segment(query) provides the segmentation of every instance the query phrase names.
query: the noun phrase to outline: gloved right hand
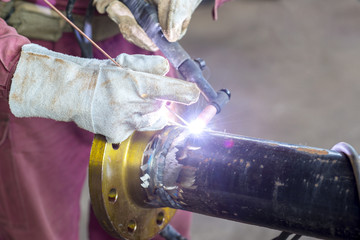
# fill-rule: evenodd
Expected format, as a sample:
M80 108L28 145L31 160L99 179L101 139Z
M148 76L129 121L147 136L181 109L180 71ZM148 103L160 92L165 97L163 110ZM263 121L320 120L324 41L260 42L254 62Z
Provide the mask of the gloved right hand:
M203 0L147 0L157 8L159 22L164 34L168 41L173 42L177 41L185 35L192 15L195 10L201 2ZM157 46L151 40L137 22L129 9L119 0L94 0L93 4L96 8L102 14L106 12L113 21L118 24L120 31L126 40L144 49L152 51L158 50ZM136 0L139 1L146 1L144 0Z
M132 55L122 54L115 59L123 68L118 67L109 60L86 59L57 53L35 44L23 45L20 59L12 81L9 98L10 109L16 117L39 117L48 118L60 121L74 121L78 126L91 132L104 135L109 142L118 143L124 140L135 130L144 131L162 129L167 123L167 116L161 112L164 100L188 104L196 102L199 96L199 90L195 84L163 76L170 69L167 60L159 56Z

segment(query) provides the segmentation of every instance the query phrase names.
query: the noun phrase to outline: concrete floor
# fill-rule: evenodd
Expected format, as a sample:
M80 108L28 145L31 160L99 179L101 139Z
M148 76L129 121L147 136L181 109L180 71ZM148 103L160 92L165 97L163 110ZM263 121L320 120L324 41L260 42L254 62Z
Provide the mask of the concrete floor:
M194 57L203 57L211 70L210 81L215 89L228 88L232 91L232 100L213 122L213 128L237 134L323 148L330 148L338 142L345 141L351 144L360 152L359 95L360 97L360 2L355 0L288 0L270 1L249 0L245 1L233 1L226 4L219 10L219 19L216 23L211 20L211 6L200 7L194 15L188 33L180 43ZM229 240L268 240L278 235L278 231L198 215L194 215L192 231L193 240L205 239L210 240L220 239Z

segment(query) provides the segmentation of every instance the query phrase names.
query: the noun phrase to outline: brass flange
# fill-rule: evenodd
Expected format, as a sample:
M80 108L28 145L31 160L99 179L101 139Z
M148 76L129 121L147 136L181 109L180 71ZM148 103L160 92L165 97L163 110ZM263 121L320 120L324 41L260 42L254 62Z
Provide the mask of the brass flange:
M153 208L145 207L146 193L142 187L140 178L142 174L140 167L142 163L144 151L154 134L154 132L136 132L119 145L114 145L107 143L105 138L100 135L96 135L94 139L91 151L89 166L89 183L91 203L95 214L100 224L108 233L114 237L122 239L133 239L140 240L152 238L166 226L174 215L176 210L168 208Z

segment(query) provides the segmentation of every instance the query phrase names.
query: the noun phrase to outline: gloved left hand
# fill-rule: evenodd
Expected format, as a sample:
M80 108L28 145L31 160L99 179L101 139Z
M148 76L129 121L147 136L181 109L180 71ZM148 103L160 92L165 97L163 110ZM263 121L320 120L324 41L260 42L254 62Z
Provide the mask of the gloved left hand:
M186 32L192 15L196 8L200 4L201 0L150 0L148 1L157 7L159 22L165 36L170 42L174 42L182 38ZM106 12L113 21L118 24L120 31L126 40L146 50L155 51L158 49L154 43L150 39L141 27L139 26L131 12L123 3L118 0L94 0L94 4L100 14ZM137 0L141 2L146 0Z
M60 121L74 121L78 126L91 132L104 135L109 142L119 143L124 140L135 130L144 131L157 130L163 128L167 123L168 117L162 112L164 100L174 101L185 104L190 104L196 102L199 96L199 90L195 84L164 76L170 68L167 60L160 56L131 55L121 54L115 59L122 67L117 66L109 60L85 59L54 52L35 44L27 44L22 47L21 56L13 78L10 90L9 102L12 113L18 117L39 117L48 118Z

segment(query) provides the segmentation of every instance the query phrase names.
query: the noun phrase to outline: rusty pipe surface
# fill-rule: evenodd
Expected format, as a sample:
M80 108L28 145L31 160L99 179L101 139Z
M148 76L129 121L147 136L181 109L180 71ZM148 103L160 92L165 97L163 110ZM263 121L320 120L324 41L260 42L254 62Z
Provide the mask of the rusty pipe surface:
M346 156L336 151L288 144L245 137L219 132L204 132L200 135L192 135L185 129L181 127L169 127L153 138L148 147L142 164L143 174L148 174L150 178L149 186L146 187L147 199L143 204L149 207L170 207L212 216L315 237L334 239L358 239L360 235L360 211L355 179L351 165Z

